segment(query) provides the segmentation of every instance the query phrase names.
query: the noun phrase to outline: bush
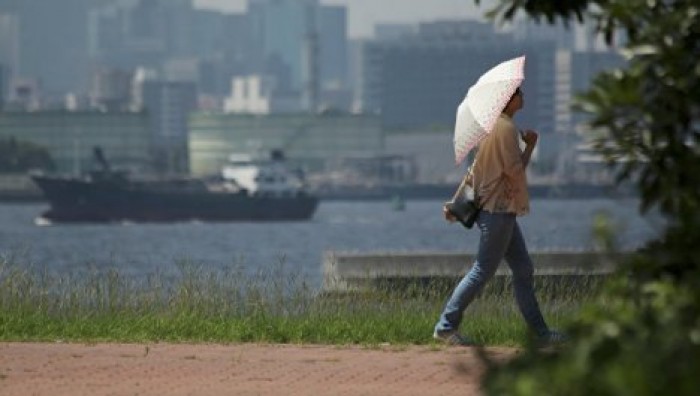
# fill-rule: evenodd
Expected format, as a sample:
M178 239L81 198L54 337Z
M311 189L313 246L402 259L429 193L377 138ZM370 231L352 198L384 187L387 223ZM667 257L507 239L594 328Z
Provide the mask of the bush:
M596 78L590 91L579 97L579 108L592 114L591 125L597 149L605 155L620 181L633 180L642 195L642 212L656 207L670 220L662 238L649 244L633 259L621 266L613 283L605 289L598 303L590 306L571 328L573 342L559 351L542 351L531 348L510 363L490 370L485 379L487 393L497 395L696 395L700 386L700 244L700 202L700 154L698 143L700 132L700 71L697 64L700 53L700 10L696 1L653 1L631 0L611 2L603 0L565 2L529 0L503 0L492 14L509 20L520 9L536 19L544 17L549 21L594 18L600 31L610 41L616 31L623 30L628 40L624 49L630 63L626 69L603 73Z
M35 169L48 170L55 170L55 165L51 157L46 149L29 142L20 141L16 141L14 137L4 139L0 139L0 172L11 173L24 172Z

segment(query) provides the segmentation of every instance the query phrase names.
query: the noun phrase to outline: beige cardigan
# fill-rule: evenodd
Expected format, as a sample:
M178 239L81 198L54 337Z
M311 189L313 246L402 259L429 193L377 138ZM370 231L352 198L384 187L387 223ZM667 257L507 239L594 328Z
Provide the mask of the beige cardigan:
M497 121L493 131L485 137L479 145L473 168L473 186L478 197L487 200L480 202L484 211L495 213L512 213L521 216L529 213L529 198L525 168L522 159L522 152L519 145L518 133L512 119L507 114L501 114Z

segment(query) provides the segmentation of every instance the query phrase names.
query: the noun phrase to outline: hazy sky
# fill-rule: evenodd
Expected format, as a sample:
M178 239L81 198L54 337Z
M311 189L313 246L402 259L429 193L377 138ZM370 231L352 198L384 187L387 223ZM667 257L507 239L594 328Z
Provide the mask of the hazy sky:
M488 9L489 0L483 1L480 10L475 6L473 0L321 0L322 4L337 5L344 5L348 11L348 33L351 38L371 36L373 32L373 25L377 23L410 23L425 22L440 19L471 19L479 17ZM244 11L247 0L195 0L195 5L202 8L211 8L226 11Z

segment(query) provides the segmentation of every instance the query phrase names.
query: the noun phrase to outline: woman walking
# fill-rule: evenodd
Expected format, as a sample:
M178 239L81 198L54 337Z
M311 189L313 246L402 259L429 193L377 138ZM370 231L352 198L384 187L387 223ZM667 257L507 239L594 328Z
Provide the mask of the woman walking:
M512 118L524 105L523 93L518 87L496 121L494 129L480 142L474 163L457 190L453 202L460 197L468 185L472 186L482 209L475 221L481 232L476 260L471 269L456 287L446 305L434 330L434 337L453 345L474 345L474 341L458 332L464 311L495 273L501 261L505 258L513 274L513 284L518 307L528 326L542 345L565 341L565 335L549 329L541 313L534 291L533 265L527 250L524 239L516 218L529 213L529 200L525 170L538 139L538 134L531 129L519 134ZM442 208L447 221L453 222L457 219L448 211L447 204ZM523 139L526 149L521 151L518 140Z

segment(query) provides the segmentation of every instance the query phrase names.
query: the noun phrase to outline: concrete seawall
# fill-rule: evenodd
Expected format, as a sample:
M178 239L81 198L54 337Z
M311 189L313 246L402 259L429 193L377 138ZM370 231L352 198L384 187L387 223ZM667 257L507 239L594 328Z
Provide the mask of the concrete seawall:
M457 278L464 275L472 266L474 259L474 254L424 252L407 253L401 252L365 253L325 252L323 259L323 291L343 291L370 289L377 281L388 280L433 279L438 278ZM614 271L616 265L632 253L606 253L575 251L530 252L535 268L535 277L568 277L585 275L603 276ZM502 262L496 274L497 277L507 277L511 273L506 264Z

